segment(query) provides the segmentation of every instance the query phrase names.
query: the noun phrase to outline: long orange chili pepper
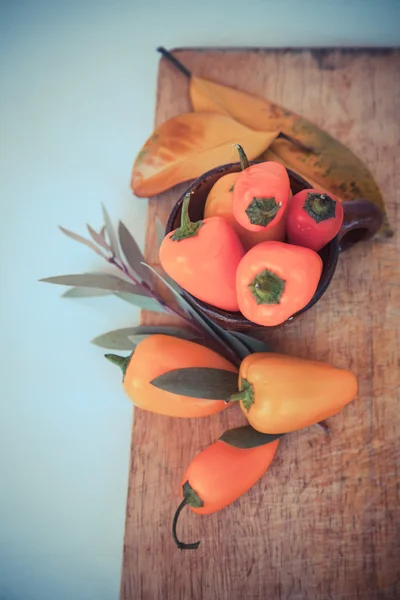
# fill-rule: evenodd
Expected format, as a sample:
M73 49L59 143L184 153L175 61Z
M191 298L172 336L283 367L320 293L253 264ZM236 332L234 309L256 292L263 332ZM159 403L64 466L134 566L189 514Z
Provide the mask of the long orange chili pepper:
M183 499L176 512L173 521L172 532L175 543L179 549L198 549L200 541L188 544L179 541L176 530L179 514L186 505L195 513L206 515L220 510L233 502L251 488L262 476L271 464L279 443L279 438L267 444L251 448L240 448L232 446L220 440L212 444L196 455L187 468L181 483Z

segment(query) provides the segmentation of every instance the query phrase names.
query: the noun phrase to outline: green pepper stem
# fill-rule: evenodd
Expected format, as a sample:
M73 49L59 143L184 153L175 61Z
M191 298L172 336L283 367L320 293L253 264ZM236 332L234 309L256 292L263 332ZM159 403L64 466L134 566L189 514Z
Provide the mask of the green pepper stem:
M232 395L225 401L227 403L239 401L242 401L246 399L248 394L247 395L247 391L244 389Z
M185 196L182 204L181 215L181 228L186 228L190 227L191 223L188 211L189 210L190 198L191 194L188 192Z
M336 214L336 201L327 194L313 193L308 193L305 203L303 207L306 212L318 223L327 219L331 218L335 218Z
M127 357L123 357L118 355L112 354L104 354L105 358L114 364L120 367L122 371L124 378L133 353Z
M241 145L237 144L235 144L236 148L237 148L242 171L246 169L250 166L247 156L244 150Z
M188 192L185 196L182 204L181 213L181 223L180 227L175 230L171 236L170 239L178 242L190 237L197 235L200 228L203 224L203 221L191 222L189 215L189 205L191 196L191 192Z
M254 389L252 384L247 379L243 378L241 384L242 389L240 391L233 394L230 397L226 402L228 403L230 402L241 401L245 410L249 411L250 408L254 402Z
M172 526L172 535L177 548L181 550L198 549L199 545L200 545L200 541L192 543L184 543L179 540L177 534L176 530L179 516L184 507L188 504L188 497L184 497L181 503L178 507L174 515Z
M277 203L274 197L254 197L252 201L245 211L251 224L259 225L265 227L271 223L278 213L282 206L282 202Z
M249 286L248 286L252 294L257 305L262 304L279 304L285 290L286 282L273 272L267 269L257 274Z

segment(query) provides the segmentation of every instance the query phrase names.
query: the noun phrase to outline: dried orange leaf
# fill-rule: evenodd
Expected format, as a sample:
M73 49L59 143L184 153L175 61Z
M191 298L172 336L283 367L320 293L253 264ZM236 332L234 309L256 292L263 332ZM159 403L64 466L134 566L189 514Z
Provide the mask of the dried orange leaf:
M138 155L133 168L131 186L135 194L140 197L148 197L164 191L179 183L192 179L217 166L232 162L238 162L237 151L233 144L239 144L244 147L249 160L253 160L266 150L278 135L278 130L262 131L254 131L228 116L206 112L197 112L184 114L173 118L162 124L147 141Z
M266 99L197 77L192 76L190 80L190 97L195 112L211 111L230 116L247 127L259 131L280 131L294 138L313 150L312 152L306 152L290 142L281 138L274 140L263 158L280 162L306 179L312 185L323 189L336 195L343 200L352 200L358 198L365 198L371 201L383 211L384 217L381 233L391 235L384 200L380 189L366 165L348 148L308 120Z

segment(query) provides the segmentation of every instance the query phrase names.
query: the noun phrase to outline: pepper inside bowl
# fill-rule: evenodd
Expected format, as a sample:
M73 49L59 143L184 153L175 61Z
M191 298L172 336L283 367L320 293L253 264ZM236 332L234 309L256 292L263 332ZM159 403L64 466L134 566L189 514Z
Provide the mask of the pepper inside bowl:
M372 237L380 228L382 221L382 213L371 201L361 199L343 203L344 217L342 228L338 235L319 251L323 264L322 274L315 294L307 305L288 319L284 324L293 320L311 308L322 296L328 287L334 274L340 252L357 242ZM201 220L204 216L204 210L208 194L218 179L227 174L241 171L240 162L221 166L209 171L194 181L176 203L169 216L166 227L166 235L170 233L180 225L182 204L186 194L190 191L191 195L189 209L189 216L192 221ZM215 322L227 329L242 330L251 328L258 329L263 329L267 327L251 322L239 312L230 312L217 308L198 299L183 290L183 294L203 313ZM305 189L311 189L311 185L299 175L287 169L293 195Z

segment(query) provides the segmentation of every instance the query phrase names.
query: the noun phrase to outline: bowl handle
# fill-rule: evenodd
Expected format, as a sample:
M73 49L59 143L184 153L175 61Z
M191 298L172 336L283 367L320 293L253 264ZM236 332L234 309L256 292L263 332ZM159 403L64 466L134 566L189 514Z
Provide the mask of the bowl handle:
M358 199L350 201L342 201L344 212L343 224L339 234L339 251L341 252L348 249L354 244L360 241L367 240L375 235L382 225L383 215L382 211L374 204L370 201L365 199Z

